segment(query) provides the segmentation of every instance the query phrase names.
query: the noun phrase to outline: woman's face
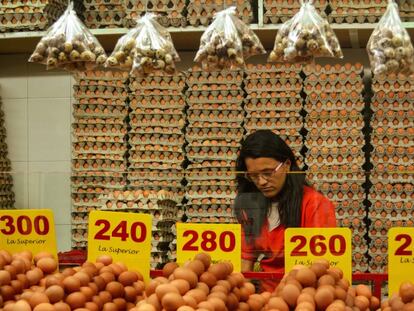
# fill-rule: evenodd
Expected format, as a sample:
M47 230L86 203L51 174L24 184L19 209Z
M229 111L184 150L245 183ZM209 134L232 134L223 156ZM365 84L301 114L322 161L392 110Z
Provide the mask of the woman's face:
M247 177L255 184L259 191L261 191L265 197L269 198L273 198L280 192L284 185L286 180L287 174L289 170L290 166L290 161L280 162L272 158L263 157L259 158L246 158L245 162L247 170Z

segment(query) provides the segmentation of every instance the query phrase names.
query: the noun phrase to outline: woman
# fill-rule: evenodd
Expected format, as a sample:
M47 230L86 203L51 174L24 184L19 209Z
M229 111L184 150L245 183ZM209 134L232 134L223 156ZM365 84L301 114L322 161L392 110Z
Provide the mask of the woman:
M284 229L291 227L335 227L336 223L334 206L328 199L308 185L305 178L305 174L301 172L296 162L293 152L279 136L268 130L260 130L246 137L242 145L237 163L237 171L246 173L242 176L238 176L238 194L235 200L235 211L237 219L242 225L242 271L251 271L260 265L261 271L272 272L284 272ZM272 291L276 282L266 281L262 283L264 290Z

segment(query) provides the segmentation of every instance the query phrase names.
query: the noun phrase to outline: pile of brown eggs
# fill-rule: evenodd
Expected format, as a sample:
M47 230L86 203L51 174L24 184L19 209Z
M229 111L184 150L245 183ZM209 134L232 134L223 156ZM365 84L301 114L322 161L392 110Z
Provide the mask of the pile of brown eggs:
M312 311L316 310L337 311L376 310L380 307L380 303L379 299L372 295L371 289L367 286L361 284L351 288L349 281L343 277L341 269L329 267L329 262L325 260L317 260L310 267L300 266L295 268L285 276L270 297L263 310L274 310L287 311L291 310Z
M233 222L231 210L236 189L233 172L240 142L243 136L242 124L244 116L242 105L243 99L241 85L243 78L242 72L236 71L207 72L196 66L190 70L187 80L188 88L186 95L189 106L188 111L188 123L185 138L188 143L186 150L187 157L190 162L187 168L186 178L188 182L186 213L189 222Z
M49 253L40 253L32 258L31 252L27 251L12 255L2 249L0 253L0 262L2 266L0 272L0 308L5 311L69 311L73 310L82 311L121 311L133 308L142 297L145 287L142 276L139 272L129 271L123 263L113 263L110 256L102 256L98 258L96 263L86 262L81 266L65 269L61 272L56 272L57 266L56 260Z
M74 113L72 149L72 200L73 204L72 213L72 248L86 248L88 212L101 208L100 196L111 191L122 189L126 183L126 178L121 174L127 169L125 155L127 150L126 137L127 129L125 120L128 112L125 102L127 97L126 73L106 71L88 71L77 74L74 89L74 96L76 100L74 107Z
M342 65L338 64L334 66L328 65L324 66L318 65L304 69L307 75L304 89L307 95L305 107L307 114L305 120L305 128L307 132L305 144L307 151L306 160L309 170L308 179L336 205L336 215L339 226L350 227L357 242L353 244L353 265L354 271L366 271L368 267L366 257L367 245L363 237L366 233L366 227L363 220L366 215L365 207L362 203L365 196L363 185L366 179L362 168L365 161L365 155L362 146L366 143L362 132L364 121L362 111L365 106L362 95L363 88L362 73L363 69L361 64L349 64ZM328 84L336 87L328 89L324 86Z
M373 258L371 268L373 272L385 272L387 267L387 233L389 228L396 226L413 226L410 217L412 210L412 202L414 198L412 182L412 177L408 173L413 170L414 151L414 130L414 114L412 110L414 98L412 77L405 77L401 75L389 75L386 80L376 78L372 81L374 94L371 106L373 113L371 124L372 129L371 140L372 145L371 158L373 169L370 176L370 180L373 185L370 189L369 198L371 205L369 216L371 224L369 231L369 235L372 241L369 250L369 255ZM386 214L387 221L384 221L384 214Z
M397 311L401 310L406 311L410 311L414 310L414 284L411 282L405 282L400 285L398 294L394 294L391 298L382 302L381 305L381 311Z
M169 263L164 266L163 271L163 276L153 279L148 285L145 290L145 299L139 302L136 307L131 311L159 311L163 310L170 311L190 311L197 310L202 311L249 310L258 310L256 299L263 301L262 307L269 296L269 293L255 294L255 288L253 284L247 281L241 273L233 272L233 267L231 263L224 262L212 264L211 259L207 254L197 254L192 261L186 262L181 268L175 263Z
M253 65L249 64L247 68L247 76L245 79L245 89L248 95L245 100L245 104L246 116L244 126L247 135L257 130L266 129L272 130L288 143L293 150L298 159L298 162L303 163L300 151L303 146L303 140L300 132L303 122L300 113L302 109L302 104L301 93L303 80L300 76L301 66L292 64L264 64Z

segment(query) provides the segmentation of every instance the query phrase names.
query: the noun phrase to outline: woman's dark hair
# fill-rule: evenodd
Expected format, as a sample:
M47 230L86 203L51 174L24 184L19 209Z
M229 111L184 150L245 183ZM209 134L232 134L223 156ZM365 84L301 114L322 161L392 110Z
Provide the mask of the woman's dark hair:
M237 219L242 224L247 238L255 238L259 236L263 225L270 209L272 201L264 196L257 188L255 184L246 179L243 174L237 174L238 189L238 193L235 200L235 204L234 208ZM284 162L290 159L290 172L301 171L297 164L296 159L290 147L286 144L284 140L270 130L259 130L254 133L246 137L242 144L239 156L236 163L236 168L238 172L243 172L247 171L245 162L246 158L259 158L263 157L272 158L280 162ZM306 181L305 174L299 173L287 174L285 183L282 189L275 199L278 204L280 219L281 224L287 227L299 227L301 223L301 210L303 195L304 185L308 185Z

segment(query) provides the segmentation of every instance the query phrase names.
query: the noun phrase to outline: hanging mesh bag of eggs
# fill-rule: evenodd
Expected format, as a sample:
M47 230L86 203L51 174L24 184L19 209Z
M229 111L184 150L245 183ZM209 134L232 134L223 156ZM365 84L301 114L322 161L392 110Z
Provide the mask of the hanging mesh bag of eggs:
M144 77L153 74L166 74L170 75L175 73L176 69L175 63L181 60L173 44L170 33L155 20L157 16L153 13L147 13L137 21L137 25L126 34L119 39L113 52L107 60L106 67L118 68L126 70L130 70L131 76Z
M293 17L284 23L282 25L276 36L273 50L269 56L268 61L273 62L311 62L314 58L321 57L333 57L342 58L343 54L338 39L327 20L320 15L313 4L313 0L301 0L301 8Z
M414 72L414 49L409 34L402 24L401 20L399 16L399 11L397 3L393 0L389 0L388 3L387 9L374 30L367 44L367 50L370 62L371 68L375 77L380 79L385 77L390 74L398 74L409 75Z
M107 57L103 48L96 38L81 21L77 16L71 1L67 8L60 18L48 29L44 37L42 37L28 61L46 65L48 69L60 68L72 72L89 70L105 63Z
M200 47L194 60L196 62L200 62L204 70L210 71L228 69L239 69L244 68L246 59L252 56L266 53L261 42L254 32L243 22L236 16L236 7L230 7L215 14L213 21L207 28L203 34L200 41Z

